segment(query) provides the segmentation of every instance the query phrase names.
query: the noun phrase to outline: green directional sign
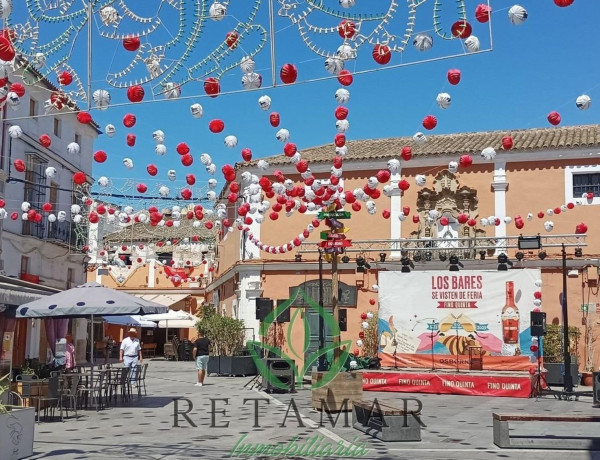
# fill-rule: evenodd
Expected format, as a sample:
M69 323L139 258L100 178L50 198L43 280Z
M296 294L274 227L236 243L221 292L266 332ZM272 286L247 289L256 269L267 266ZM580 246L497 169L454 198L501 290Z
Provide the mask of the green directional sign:
M347 219L351 218L351 213L347 211L332 211L328 212L321 212L317 215L320 220L325 219Z

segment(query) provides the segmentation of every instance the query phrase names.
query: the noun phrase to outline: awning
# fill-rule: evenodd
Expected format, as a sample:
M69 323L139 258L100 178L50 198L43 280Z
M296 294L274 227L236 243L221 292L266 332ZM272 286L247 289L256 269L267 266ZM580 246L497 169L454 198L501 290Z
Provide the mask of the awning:
M200 319L195 320L167 320L169 321L162 320L158 322L158 327L161 328L177 329L180 328L195 328L196 324Z
M6 282L0 282L0 304L13 305L19 306L26 303L40 299L45 296L50 295L59 290L49 291L27 287L18 284L14 284Z
M165 306L169 307L185 299L191 295L187 294L145 294L143 295L137 295L142 299L158 303Z

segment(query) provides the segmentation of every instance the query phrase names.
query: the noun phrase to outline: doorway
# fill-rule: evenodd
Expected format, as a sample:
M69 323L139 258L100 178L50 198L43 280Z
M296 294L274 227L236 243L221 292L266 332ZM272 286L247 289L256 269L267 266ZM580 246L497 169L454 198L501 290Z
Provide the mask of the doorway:
M309 344L307 349L305 352L304 357L305 363L309 357L319 349L319 312L308 306L305 310L306 318L310 332L309 337ZM325 346L331 345L333 342L333 337L331 329L329 326L327 321L325 321ZM310 368L306 369L305 376L311 376L313 367L317 365L316 361ZM327 315L332 315L332 307L325 307L324 309Z

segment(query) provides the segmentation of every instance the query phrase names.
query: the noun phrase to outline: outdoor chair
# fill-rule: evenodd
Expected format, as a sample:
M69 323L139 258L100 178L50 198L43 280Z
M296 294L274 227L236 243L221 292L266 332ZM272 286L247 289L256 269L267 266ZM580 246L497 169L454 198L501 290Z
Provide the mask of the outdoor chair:
M103 410L103 403L102 396L104 389L105 371L93 371L90 379L87 386L79 389L79 393L85 395L86 405L87 409L87 404L88 396L90 397L91 401L95 401L95 405L96 411Z
M37 420L38 424L40 421L41 403L44 402L51 404L44 407L44 417L46 417L49 409L51 409L51 416L54 417L54 411L59 405L61 397L59 385L59 375L54 375L48 379L48 392L46 396L39 395L31 397L35 402L37 414ZM62 405L61 408L61 421L63 420L62 413Z
M62 408L66 411L68 417L68 411L72 409L75 413L76 420L78 417L77 408L79 392L79 387L81 380L81 375L74 374L67 377L65 375L63 382L63 391L61 397L61 402ZM69 404L65 405L64 404L65 399Z
M137 379L136 379L138 394L138 396L142 396L141 395L142 388L143 386L144 396L147 396L146 383L145 384L147 370L148 368L148 364L144 362L141 369L138 369Z
M21 382L21 393L20 395L23 400L27 398L28 403L30 403L33 395L32 394L32 381L38 381L37 375L19 375L15 378L17 382Z
M119 368L114 368L109 371L111 373L109 387L109 400L114 399L116 403L118 395L120 393L123 401L129 398L131 392L130 389L130 383L129 379L130 375L130 368L123 367Z

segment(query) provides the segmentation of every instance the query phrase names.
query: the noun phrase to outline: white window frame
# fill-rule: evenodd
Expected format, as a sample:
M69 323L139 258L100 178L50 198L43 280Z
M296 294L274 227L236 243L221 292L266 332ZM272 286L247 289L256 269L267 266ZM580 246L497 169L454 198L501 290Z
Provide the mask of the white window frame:
M578 166L569 166L565 167L565 203L574 202L579 199L583 205L600 205L600 196L596 196L590 201L585 198L573 196L573 176L577 174L581 174L600 173L600 165L582 165Z

